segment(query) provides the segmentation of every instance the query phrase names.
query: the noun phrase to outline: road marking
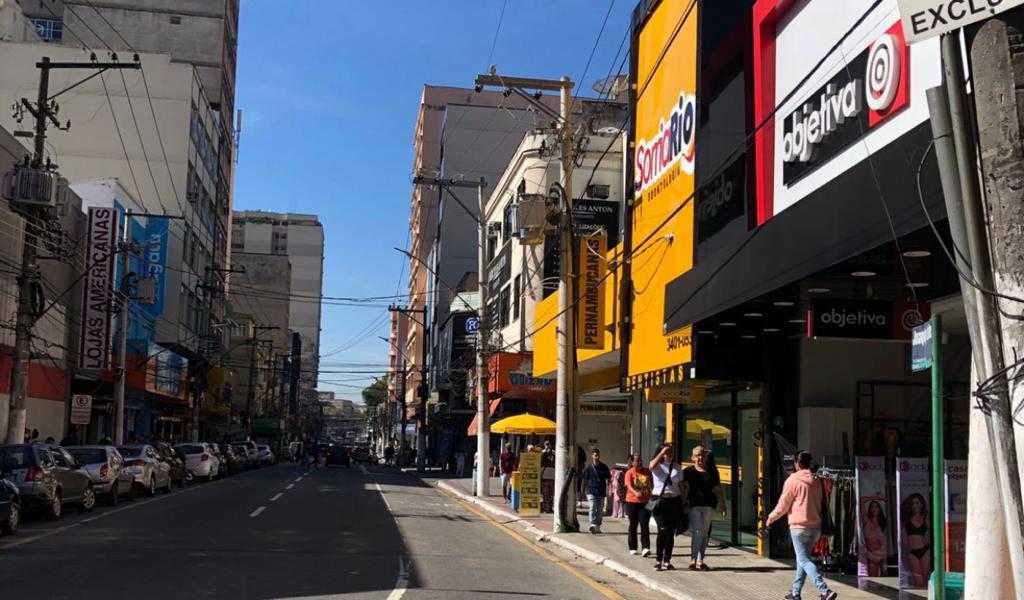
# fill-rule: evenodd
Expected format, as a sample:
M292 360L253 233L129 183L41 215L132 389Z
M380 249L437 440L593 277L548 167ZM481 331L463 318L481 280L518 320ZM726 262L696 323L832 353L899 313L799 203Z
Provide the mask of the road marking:
M389 600L400 600L403 596L407 589L408 583L408 570L405 561L399 556L399 573L394 588L386 599Z
M283 496L283 493L278 493L270 499L270 502L274 502L278 500L279 498Z
M365 466L359 466L360 470L363 475L369 475L369 473Z
M304 476L301 476L295 479L296 484L297 482L301 482Z
M458 505L475 514L487 522L546 559L556 564L585 583L603 596L612 600L624 600L624 598L613 590L582 573L549 551L538 546L518 533L468 503L440 488L434 488L440 493L448 497Z
M374 484L388 510L393 513L392 508L384 492L379 484L375 480Z
M290 490L294 488L295 484L293 482L292 484L288 484L285 489L288 490Z
M99 517L95 516L91 516L93 517L84 518L81 522L90 522L94 521Z
M0 545L0 550L5 550L33 542L70 529L79 525L79 523L77 522L40 533L36 535L20 539Z
M266 506L261 506L255 510L251 513L250 513L249 517L256 517L262 513L266 508Z

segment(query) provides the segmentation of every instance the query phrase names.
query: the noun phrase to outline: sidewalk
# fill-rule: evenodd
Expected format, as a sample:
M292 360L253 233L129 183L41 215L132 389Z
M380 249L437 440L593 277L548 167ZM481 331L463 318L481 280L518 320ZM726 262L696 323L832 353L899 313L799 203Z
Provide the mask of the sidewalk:
M470 479L445 479L445 474L434 472L441 477L423 476L431 484L483 508L504 521L517 523L535 537L561 546L583 558L605 566L650 588L676 598L687 600L705 600L709 598L727 598L737 600L763 600L767 598L782 598L791 588L793 577L793 564L763 558L751 552L735 548L709 549L707 563L715 569L710 572L692 572L687 570L690 541L688 534L677 537L674 562L680 570L655 572L653 559L630 555L627 550L626 535L627 524L624 519L605 517L602 527L604 533L597 535L586 533L553 534L553 518L549 513L537 518L522 518L501 499L500 479L492 477L491 494L486 500L471 496L472 483ZM901 591L895 589L895 578L878 581L825 573L830 587L837 592L841 600L863 600L872 599L915 600L928 597L925 590ZM804 589L804 598L812 600L818 596L809 580ZM584 509L579 518L582 528L586 528L587 518Z

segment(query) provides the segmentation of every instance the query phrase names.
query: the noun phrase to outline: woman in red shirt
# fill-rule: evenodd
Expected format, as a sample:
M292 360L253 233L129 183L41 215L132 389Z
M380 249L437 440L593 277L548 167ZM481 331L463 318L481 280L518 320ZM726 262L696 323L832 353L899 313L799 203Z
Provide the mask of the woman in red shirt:
M630 554L637 555L637 528L639 523L641 540L642 556L647 557L650 553L650 541L649 524L651 513L646 506L651 498L653 477L652 473L642 460L640 454L633 454L629 463L631 467L626 473L624 479L627 490L625 508L629 520L628 533L628 545Z

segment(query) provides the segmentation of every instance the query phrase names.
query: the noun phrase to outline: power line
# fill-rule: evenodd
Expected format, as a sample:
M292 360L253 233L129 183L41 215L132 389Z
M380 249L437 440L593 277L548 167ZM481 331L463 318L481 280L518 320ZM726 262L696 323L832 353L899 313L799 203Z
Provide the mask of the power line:
M484 69L485 73L490 68L496 46L499 36L508 0L504 0L495 31L490 50Z

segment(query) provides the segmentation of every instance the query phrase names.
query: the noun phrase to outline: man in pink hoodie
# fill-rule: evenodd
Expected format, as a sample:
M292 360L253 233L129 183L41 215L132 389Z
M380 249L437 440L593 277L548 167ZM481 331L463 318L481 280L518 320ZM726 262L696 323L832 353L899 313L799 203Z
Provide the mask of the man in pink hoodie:
M798 453L795 463L796 471L787 478L780 498L776 507L766 520L769 526L788 514L788 523L796 557L796 574L792 592L785 596L785 600L801 600L801 591L807 575L810 575L814 584L819 591L821 600L836 600L837 593L829 589L811 558L812 549L820 537L822 520L821 511L823 491L822 485L811 470L812 456L806 451Z

